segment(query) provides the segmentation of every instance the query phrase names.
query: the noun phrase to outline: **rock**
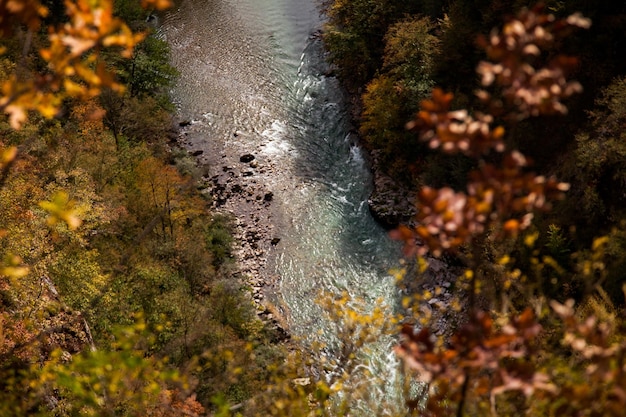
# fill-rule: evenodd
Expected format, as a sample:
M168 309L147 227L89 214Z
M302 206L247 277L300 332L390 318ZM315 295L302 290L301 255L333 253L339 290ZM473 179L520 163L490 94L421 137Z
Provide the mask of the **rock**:
M250 162L249 166L252 168L257 168L258 166L258 161L254 160L251 162Z
M374 179L373 190L368 201L369 210L376 221L388 230L396 228L401 224L410 224L416 213L416 207L413 203L416 199L413 191L403 188L381 170L378 161L378 153L375 151L371 153L372 163L372 172Z
M240 157L240 162L244 163L248 163L254 160L255 158L255 156L251 154L245 154Z
M259 235L258 232L251 230L246 232L246 236L248 241L255 242L261 239Z
M293 385L305 386L310 385L311 381L310 382L310 378L296 378L291 381L295 384Z
M72 355L68 352L64 350L63 349L61 356L61 361L64 363L68 363L72 361Z

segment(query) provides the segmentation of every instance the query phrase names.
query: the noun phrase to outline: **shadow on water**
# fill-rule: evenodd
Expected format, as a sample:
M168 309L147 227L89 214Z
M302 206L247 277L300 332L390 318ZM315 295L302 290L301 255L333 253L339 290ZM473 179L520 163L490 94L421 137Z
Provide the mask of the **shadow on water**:
M364 151L358 146L356 133L351 122L347 98L339 82L335 77L326 75L330 73L330 67L324 60L324 50L321 39L316 35L311 35L302 56L290 109L295 130L291 143L295 149L295 171L302 182L314 184L325 201L318 203L328 210L325 227L337 243L335 256L349 264L359 265L359 269L375 269L381 280L397 262L400 256L399 245L389 240L384 229L376 223L370 214L367 201L372 188L372 178Z

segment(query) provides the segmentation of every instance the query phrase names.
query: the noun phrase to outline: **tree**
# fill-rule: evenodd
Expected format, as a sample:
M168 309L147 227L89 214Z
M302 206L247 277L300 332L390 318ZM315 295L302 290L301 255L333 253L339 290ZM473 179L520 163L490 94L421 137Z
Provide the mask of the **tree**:
M449 307L455 308L458 325L448 331L444 340L433 337L428 317L422 317L423 328L416 328L409 323L403 327L401 342L396 350L407 366L430 389L424 405L412 401L413 412L428 416L461 415L620 415L626 402L620 395L626 343L622 320L602 287L609 236L596 238L589 249L573 254L577 270L569 271L559 265L557 254L562 256L565 243L554 226L547 232L546 246L537 247L541 230L532 218L548 208L570 187L554 178L529 172L529 160L518 150L512 148L505 127L531 116L567 113L564 99L581 90L579 83L567 80L566 74L576 59L559 54L550 55L547 63L543 63L544 51L575 28L588 28L591 22L577 13L560 19L538 8L523 11L481 42L490 61L481 61L477 68L483 87L494 87L495 93L479 90L478 95L485 105L485 112L471 114L466 109L452 110L453 95L436 88L410 124L431 147L447 153L463 153L478 160L476 171L470 173L466 192L425 187L420 192L416 226L399 228L394 234L405 241L407 252L435 255L451 254L463 263L465 271L455 284L460 298ZM584 280L583 290L556 294L557 300L551 300L545 290L545 281L559 283L565 288L577 280Z
M382 71L367 84L366 91L361 95L362 109L359 131L369 148L379 152L381 165L396 178L400 178L404 172L406 183L411 184L413 178L406 173L412 171L409 167L423 150L413 134L405 129L406 120L417 111L419 103L425 97L432 87L433 58L436 52L438 43L437 38L431 34L433 26L428 19L412 17L400 21L390 26L385 37L385 46Z
M73 415L80 413L112 415L199 415L205 411L189 394L185 381L168 364L166 359L150 353L153 342L145 334L146 324L142 321L113 332L113 349L97 349L84 316L69 305L85 307L100 295L110 276L101 270L103 264L96 249L88 248L92 234L101 232L108 219L97 215L94 190L105 188L110 179L102 164L92 164L84 155L91 145L96 159L107 151L107 135L100 120L102 109L89 100L105 88L122 92L123 86L115 80L101 52L108 48L123 56L129 56L144 34L132 32L124 22L113 14L113 1L74 1L58 2L49 6L66 14L48 18L51 9L37 1L17 1L0 4L0 30L3 40L0 80L0 107L9 119L0 121L3 137L0 143L0 238L2 242L0 274L0 371L2 386L0 413L4 415ZM62 119L66 129L60 127L61 122L51 119L68 110L73 113L75 125L67 118ZM168 6L168 1L145 1L143 6L161 8ZM90 233L75 231L86 222Z
M566 20L558 21L551 15L539 15L530 11L506 25L501 34L494 32L484 43L488 56L496 62L481 61L476 70L482 77L482 84L487 87L497 84L502 98L495 98L487 90L480 90L477 94L486 105L488 112L478 112L473 116L466 110L450 111L454 95L438 89L433 90L432 98L424 101L415 121L409 123L409 127L421 130L421 137L430 147L452 154L461 153L479 160L478 169L470 174L466 192L458 193L448 188L437 191L425 186L420 193L420 219L416 232L428 245L419 251L431 250L438 257L444 250L455 251L463 244L471 244L474 239L482 240L485 233L499 232L513 236L530 225L534 211L549 207L549 201L559 197L570 187L553 179L524 172L529 162L519 150L507 150L504 139L505 129L502 125L494 126L497 118L514 122L542 114L563 114L568 112L562 100L581 90L580 84L566 80L565 73L576 61L559 54L544 66L535 60L541 53L539 47L548 47L559 33L572 26L589 27L589 22L578 15L572 15ZM497 157L489 157L493 151Z
M394 0L322 0L322 7L328 17L328 21L323 33L324 42L329 51L329 61L337 66L340 75L346 84L356 88L368 82L375 74L382 61L385 45L383 40L388 26L403 17L403 13L412 13L411 8L418 7L412 3L403 2Z
M28 62L34 34L39 30L49 10L37 0L26 0L7 3L1 7L0 34L4 37L12 37L19 31L24 36L22 57L15 71L1 86L0 109L9 115L12 127L18 128L26 121L28 111L37 111L49 119L59 113L63 99L70 97L83 98L96 96L105 88L121 91L123 87L106 67L105 62L100 59L102 50L109 48L118 48L119 54L124 57L131 57L135 46L145 37L142 33L136 34L120 19L113 15L113 0L101 0L94 2L83 0L67 0L64 4L68 21L55 27L49 27L48 45L39 49L38 53L45 66L44 72ZM171 6L169 0L144 0L143 6L163 9Z
M129 87L131 96L150 93L164 89L170 86L178 75L178 71L169 64L169 49L166 41L155 36L148 36L145 40L141 42L135 50L131 60L127 61L130 66L126 71L126 83Z

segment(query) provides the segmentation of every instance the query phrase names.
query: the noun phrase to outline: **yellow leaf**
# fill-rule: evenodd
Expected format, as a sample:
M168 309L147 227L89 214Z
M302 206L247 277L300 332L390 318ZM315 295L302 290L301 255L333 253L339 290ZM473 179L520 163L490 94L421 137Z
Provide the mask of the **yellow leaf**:
M29 268L25 266L21 266L22 260L19 256L10 254L6 255L2 266L0 269L0 275L8 277L14 279L21 278L25 276L29 273Z
M54 96L50 94L45 94L40 97L40 101L36 108L40 113L43 117L50 119L57 115L58 111L58 104L57 106L58 99Z
M422 274L426 271L429 265L427 260L423 257L422 258L421 256L417 258L419 269L419 273Z
M511 259L509 255L505 255L498 260L498 264L503 265L507 265L511 260Z
M524 239L524 244L528 247L532 247L539 236L539 233L535 232L536 233L531 233L525 236Z
M69 200L69 197L67 193L63 191L58 191L53 196L51 201L43 201L39 203L39 206L50 214L47 221L50 226L54 226L60 220L64 221L70 230L74 230L79 227L82 221L75 213L75 210L72 210L73 202Z
M15 145L10 147L3 150L1 156L1 160L0 162L4 165L8 164L9 163L14 160L17 155L18 149Z
M607 242L608 244L609 238L606 236L602 237L601 237L594 239L592 246L592 250L595 251L597 251L600 247L605 245Z
M0 269L0 275L2 275L10 278L15 279L21 278L27 275L30 271L28 267L5 267Z
M64 82L64 87L69 96L77 97L82 96L85 92L84 87L81 85L69 79L65 79Z
M71 212L68 212L63 214L62 218L66 223L67 224L69 229L71 230L75 230L82 224L82 220Z

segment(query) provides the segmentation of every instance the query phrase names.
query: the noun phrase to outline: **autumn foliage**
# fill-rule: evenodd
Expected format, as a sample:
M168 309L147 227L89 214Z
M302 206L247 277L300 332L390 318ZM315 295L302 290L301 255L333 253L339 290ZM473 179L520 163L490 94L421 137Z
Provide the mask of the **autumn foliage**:
M450 110L453 94L435 88L431 99L424 100L415 121L410 122L408 127L419 131L420 136L432 148L448 153L461 153L479 160L478 169L470 173L466 192L456 192L448 187L438 191L425 186L419 193L418 225L415 230L420 239L428 241L421 251L422 255L428 250L439 256L443 251L453 251L465 244L471 243L472 237L494 228L507 235L514 235L530 226L533 214L537 210L549 209L551 201L562 197L570 185L526 171L529 165L526 157L517 149L507 149L505 142L505 128L496 122L496 117L521 119L541 114L566 113L566 108L562 100L581 88L579 84L565 79L563 63L570 65L575 62L574 58L557 55L544 67L534 59L541 54L540 47L549 48L567 27L589 27L589 21L576 14L556 22L553 15L543 15L530 10L505 25L502 33L494 31L483 44L491 61L481 61L477 70L482 77L482 87L498 86L502 98L495 99L485 90L478 91L478 96L486 103L489 113L480 112L473 116L466 110ZM493 152L498 153L499 165L486 158Z
M230 350L243 351L247 343L254 343L272 354L266 334L240 281L232 276L230 218L210 211L207 199L197 190L193 169L183 173L173 164L186 158L185 152L170 147L172 115L165 89L177 72L169 65L167 44L153 37L145 21L149 14L172 4L161 0L140 2L86 1L45 2L16 0L0 4L0 213L0 415L53 415L204 416L214 394L227 392L229 401L240 401L255 388L265 371L250 359L245 369L243 382L225 376L228 366L240 366L248 357L234 357ZM148 75L157 68L158 78Z
M467 47L481 28L522 2L503 0L482 5L472 1L424 2L352 0L322 1L329 18L324 35L330 58L353 90L363 92L360 131L369 146L382 152L384 162L419 188L416 218L393 232L418 263L398 278L419 285L431 256L441 257L462 271L448 287L413 293L403 286L401 329L380 302L370 312L346 294L322 299L321 305L339 337L330 343L280 353L267 341L274 337L257 319L231 265L229 218L209 211L207 200L197 192L192 172L182 173L173 166L174 152L165 142L171 119L154 90L169 83L175 71L167 65L166 48L146 32L131 30L111 0L48 2L17 0L0 3L0 110L0 312L0 415L135 415L140 416L253 415L301 416L380 415L622 416L626 405L626 330L621 283L626 245L623 220L624 150L622 134L626 88L623 75L604 87L589 115L591 128L567 143L575 150L563 149L565 163L549 170L534 161L552 139L531 120L559 127L559 138L571 133L553 121L571 114L571 102L585 92L571 74L581 74L581 57L560 52L569 37L597 28L596 17L603 19L603 30L619 39L621 15L594 14L594 25L580 13L562 13L573 4L593 9L589 2L547 2L549 6L523 10L501 27L477 39L480 57ZM406 404L391 404L374 395L386 376L368 367L371 345L397 330L395 353L403 363ZM573 192L577 200L567 218L592 219L607 235L576 240L576 225L557 224L564 197ZM620 72L617 60L594 71L584 71L586 79L600 84ZM171 5L168 0L145 0L142 7L159 11ZM457 77L460 84L447 89L432 86ZM451 293L449 306L436 298ZM554 163L554 151L544 157Z
M38 51L46 66L43 72L37 71L27 64L25 55L16 69L1 86L0 109L10 116L10 123L13 128L18 128L25 122L29 111L36 111L48 118L55 116L59 111L63 99L70 97L88 98L96 96L105 88L121 91L124 87L117 82L101 56L102 52L107 49L115 49L123 57L130 58L135 47L146 36L141 33L135 33L119 18L113 15L113 0L105 0L93 2L85 0L68 0L64 2L67 22L56 27L48 27L48 45ZM7 2L3 5L0 32L5 38L23 30L21 25L25 25L29 39L41 27L42 21L49 13L48 9L36 0ZM170 1L144 1L144 6L161 10L171 6ZM28 53L31 45L27 43L23 53Z
M413 413L426 416L460 415L544 415L548 416L621 415L626 404L623 388L624 352L625 343L623 319L601 287L605 266L602 259L609 238L595 238L590 252L576 254L579 268L566 285L572 285L576 273L585 277L587 289L576 294L580 307L576 308L574 299L551 300L542 290L543 280L568 280L566 270L550 255L542 255L536 244L539 233L533 219L537 214L551 209L554 202L564 198L569 185L556 179L531 172L529 159L508 141L506 128L530 117L568 113L564 99L582 90L578 83L567 79L566 75L577 62L575 58L547 51L574 28L589 29L591 22L577 13L560 19L538 7L520 13L506 23L501 31L496 30L479 41L489 60L479 62L477 69L483 89L476 91L484 110L471 115L468 110L452 110L454 95L434 89L431 98L422 102L421 109L409 124L431 148L447 153L462 153L476 161L476 169L469 173L466 191L456 191L449 187L439 188L424 187L419 191L418 214L412 227L404 226L392 233L405 242L407 253L440 257L444 253L456 256L464 265L465 273L457 282L459 303L455 304L457 323L443 338L435 336L429 328L433 323L417 318L425 326L420 328L407 323L402 330L397 352L411 373L429 389L423 405L418 398L408 401ZM524 251L533 253L530 264L520 268ZM534 276L532 270L543 272Z

